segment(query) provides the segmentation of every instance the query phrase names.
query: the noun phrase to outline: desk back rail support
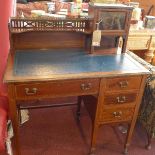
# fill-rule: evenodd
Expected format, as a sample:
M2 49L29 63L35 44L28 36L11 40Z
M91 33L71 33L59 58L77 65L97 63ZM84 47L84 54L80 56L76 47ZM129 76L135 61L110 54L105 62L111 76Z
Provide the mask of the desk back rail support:
M76 18L62 19L52 18L54 19L46 18L39 19L27 18L11 18L9 26L10 38L10 50L11 52L15 52L15 50L24 49L52 49L73 48L85 48L88 52L91 41L87 41L90 40L91 33L90 26L92 19L90 18Z

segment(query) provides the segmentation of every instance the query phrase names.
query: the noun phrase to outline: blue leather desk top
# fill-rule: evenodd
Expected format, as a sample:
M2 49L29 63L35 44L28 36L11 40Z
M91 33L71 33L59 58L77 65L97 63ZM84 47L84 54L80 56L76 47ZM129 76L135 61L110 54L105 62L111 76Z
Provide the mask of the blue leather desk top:
M61 50L55 50L51 49L53 50L20 50L16 51L13 72L14 76L39 76L49 75L70 74L88 73L93 72L116 72L114 71L123 72L133 72L131 71L138 72L146 72L146 69L126 54L116 55L90 55L84 51L75 49Z

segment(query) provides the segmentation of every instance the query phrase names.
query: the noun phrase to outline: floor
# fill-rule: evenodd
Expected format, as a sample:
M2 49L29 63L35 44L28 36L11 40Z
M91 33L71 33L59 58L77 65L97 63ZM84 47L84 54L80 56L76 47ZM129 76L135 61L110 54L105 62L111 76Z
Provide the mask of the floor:
M89 151L91 131L91 121L87 112L83 106L82 108L81 115L81 119L79 123L76 120L75 114L76 112L76 106L72 106L70 107L60 107L56 108L40 109L30 110L30 120L24 124L20 128L20 135L21 147L22 155L87 155ZM125 140L126 134L121 132L118 126L106 126L108 125L100 127L97 142L97 146L96 155L121 155L123 150L123 144ZM129 155L155 155L155 140L152 144L152 149L148 151L145 148L147 141L146 135L144 129L138 123L137 125L132 139L132 143L129 150Z

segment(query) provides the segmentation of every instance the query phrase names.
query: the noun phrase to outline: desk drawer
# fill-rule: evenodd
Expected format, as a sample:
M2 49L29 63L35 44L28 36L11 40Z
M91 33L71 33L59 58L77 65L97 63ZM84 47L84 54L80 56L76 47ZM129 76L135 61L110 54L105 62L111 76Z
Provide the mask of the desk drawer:
M94 94L98 93L99 86L100 80L98 79L85 79L81 80L74 80L68 81L70 80L65 81L49 82L36 83L28 84L22 84L16 85L16 98L22 98L22 99L26 98L30 98L47 97L51 97L68 96L81 95Z
M106 86L106 91L110 91L110 92L114 91L127 90L139 89L140 88L141 80L142 79L141 76L134 76L132 77L125 77L113 78L107 79Z
M132 120L132 119L134 112L134 108L112 108L110 109L106 109L100 112L99 119L99 121L105 123L112 122L116 122L127 121Z
M120 93L110 94L106 94L104 98L104 104L107 105L117 105L129 103L134 104L136 100L137 94L138 93L132 92L133 93L128 92L126 93Z

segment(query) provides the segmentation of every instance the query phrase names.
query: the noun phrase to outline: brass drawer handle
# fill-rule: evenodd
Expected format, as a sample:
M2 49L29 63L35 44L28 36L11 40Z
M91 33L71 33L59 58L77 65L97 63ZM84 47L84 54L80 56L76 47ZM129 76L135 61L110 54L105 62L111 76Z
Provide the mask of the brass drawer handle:
M120 118L122 115L122 111L117 111L119 112L113 112L113 116L116 118Z
M120 96L118 97L117 98L117 103L122 103L126 102L126 97L124 96Z
M83 90L87 90L91 89L92 85L91 83L86 83L88 84L81 84L81 89Z
M122 88L126 88L128 85L128 81L122 81L120 82L119 83L120 87Z
M30 91L30 88L25 88L25 91L26 95L35 95L37 92L37 88L32 88Z

